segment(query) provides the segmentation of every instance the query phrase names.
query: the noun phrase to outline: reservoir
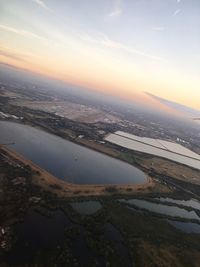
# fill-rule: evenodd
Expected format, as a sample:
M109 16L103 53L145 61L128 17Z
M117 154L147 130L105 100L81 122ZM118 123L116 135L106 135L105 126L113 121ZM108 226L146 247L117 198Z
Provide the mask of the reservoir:
M159 157L168 159L175 162L180 163L193 168L200 170L200 155L182 146L182 145L167 141L149 138L143 137L138 136L123 132L119 131L110 134L105 137L106 141L117 145L123 147L127 148L134 151L138 151L144 153L157 156Z
M29 126L11 122L0 121L0 144L15 142L10 148L21 154L42 168L48 171L55 176L68 182L80 184L141 184L146 181L146 177L144 173L131 165L98 152L92 150L43 131Z

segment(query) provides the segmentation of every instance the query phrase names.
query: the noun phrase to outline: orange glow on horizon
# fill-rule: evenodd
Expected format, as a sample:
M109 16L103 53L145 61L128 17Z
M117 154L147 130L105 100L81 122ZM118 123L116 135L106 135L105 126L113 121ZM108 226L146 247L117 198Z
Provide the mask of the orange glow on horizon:
M7 59L6 57L0 56L0 61L1 59L2 63L9 64L15 67L23 69L31 72L34 73L46 76L50 78L54 78L65 82L86 88L92 90L92 89L102 93L106 95L115 96L125 100L138 102L138 104L150 106L150 107L160 109L169 113L175 114L179 114L176 111L145 95L146 94L132 92L128 90L121 92L121 88L120 87L116 88L116 87L112 88L105 83L101 83L103 84L97 86L97 85L94 78L93 81L88 82L88 81L84 79L80 79L78 80L73 77L72 76L70 80L68 75L67 79L65 74L61 75L60 72L55 73L55 72L49 69L45 68L39 68L39 66L25 62L20 62L14 59Z
M200 110L199 46L197 37L199 33L198 23L191 29L191 22L198 18L194 16L199 4L190 1L186 3L182 1L171 1L167 9L163 0L153 3L147 0L138 5L137 1L117 1L121 8L119 13L111 12L111 17L107 16L109 11L108 6L104 1L89 1L78 8L74 1L62 1L59 5L54 1L14 1L2 1L2 6L0 20L0 32L1 36L0 53L0 61L33 72L60 80L106 94L116 96L123 99L134 100L144 105L159 106L160 110L167 108L149 97L145 96L144 92L148 92L154 95ZM182 10L173 16L169 14L174 7L175 11L179 5ZM150 21L155 23L158 25L151 25ZM155 13L159 7L160 13ZM86 8L87 16L83 13ZM185 34L180 35L183 31ZM155 9L151 7L155 5Z

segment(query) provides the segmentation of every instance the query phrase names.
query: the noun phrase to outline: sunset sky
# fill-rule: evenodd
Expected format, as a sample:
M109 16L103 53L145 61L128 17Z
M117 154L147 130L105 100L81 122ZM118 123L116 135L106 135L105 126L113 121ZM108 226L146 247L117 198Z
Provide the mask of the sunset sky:
M98 90L126 98L131 99L145 91L195 108L200 109L200 0L61 0L0 0L0 61L6 63L67 81L76 84L88 87L94 90Z

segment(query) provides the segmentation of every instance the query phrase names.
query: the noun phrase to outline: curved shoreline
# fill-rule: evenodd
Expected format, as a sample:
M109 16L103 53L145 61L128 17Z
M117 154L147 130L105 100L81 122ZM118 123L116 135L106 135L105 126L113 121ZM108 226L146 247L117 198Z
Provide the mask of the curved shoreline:
M125 162L135 167L144 172L147 178L148 175L155 178L155 174L157 174L161 177L166 175L173 178L181 181L199 185L200 183L200 179L197 179L199 170L180 163L175 162L169 159L151 155L151 154L130 150L126 148L123 148L124 153L122 153L118 146L114 144L110 144L109 146L98 143L87 139L69 138L69 136L64 136L59 132L55 132L47 128L42 127L32 123L16 122L15 123L29 126L45 132L60 138L76 144L80 146L86 147L86 148L119 160L120 161ZM159 191L156 189L163 191L164 188L161 188L157 179L153 179L154 185L153 191ZM128 157L131 155L130 160L123 157L126 153ZM102 186L102 184L96 185L91 185L90 183L89 187ZM108 187L110 184L105 184L103 188ZM117 185L118 188L123 186L124 185L118 184ZM133 185L130 185L130 190L132 190ZM61 182L62 180L53 176L57 179ZM109 186L115 186L114 184ZM142 162L139 161L142 160ZM185 175L182 174L185 173Z
M2 121L6 121L15 123L35 128L42 131L60 138L67 141L74 143L78 145L97 152L108 156L116 159L123 162L130 164L130 163L123 159L119 157L119 151L115 149L113 150L108 147L102 145L98 143L91 142L91 141L86 139L70 138L51 130L50 129L43 126L32 123L27 123L19 121L7 120L1 120L0 118L0 122ZM151 154L146 152L143 152L135 150L131 150L125 147L121 147L124 149L129 150L137 155L142 155L151 157L153 156L154 158L164 160L169 163L173 163L181 167L185 167L195 171L199 171L200 170L194 167L190 166L189 166L183 163L174 161L174 160L160 156ZM144 172L148 170L142 166L135 163L136 164L131 164L132 166L137 168ZM119 145L112 143L108 142L111 144L116 147L120 147Z
M147 180L142 184L93 184L77 184L69 183L58 178L53 175L47 171L43 169L34 163L17 152L5 146L0 145L0 149L5 153L9 155L10 157L16 161L18 161L24 165L27 165L31 167L32 171L34 171L33 178L33 183L34 183L40 186L45 190L50 191L57 194L62 197L89 196L94 196L120 194L127 194L140 192L142 190L144 191L154 187L155 183L151 177L146 174ZM109 188L111 189L109 192Z

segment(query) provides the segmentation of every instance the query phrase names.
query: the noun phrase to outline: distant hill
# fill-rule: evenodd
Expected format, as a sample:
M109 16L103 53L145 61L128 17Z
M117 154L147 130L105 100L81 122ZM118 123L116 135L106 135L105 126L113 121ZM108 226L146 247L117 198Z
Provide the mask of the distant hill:
M165 105L174 109L179 112L184 113L192 117L195 117L195 120L200 120L200 110L194 109L190 107L180 104L176 102L165 99L152 94L147 92L145 92L145 94Z

